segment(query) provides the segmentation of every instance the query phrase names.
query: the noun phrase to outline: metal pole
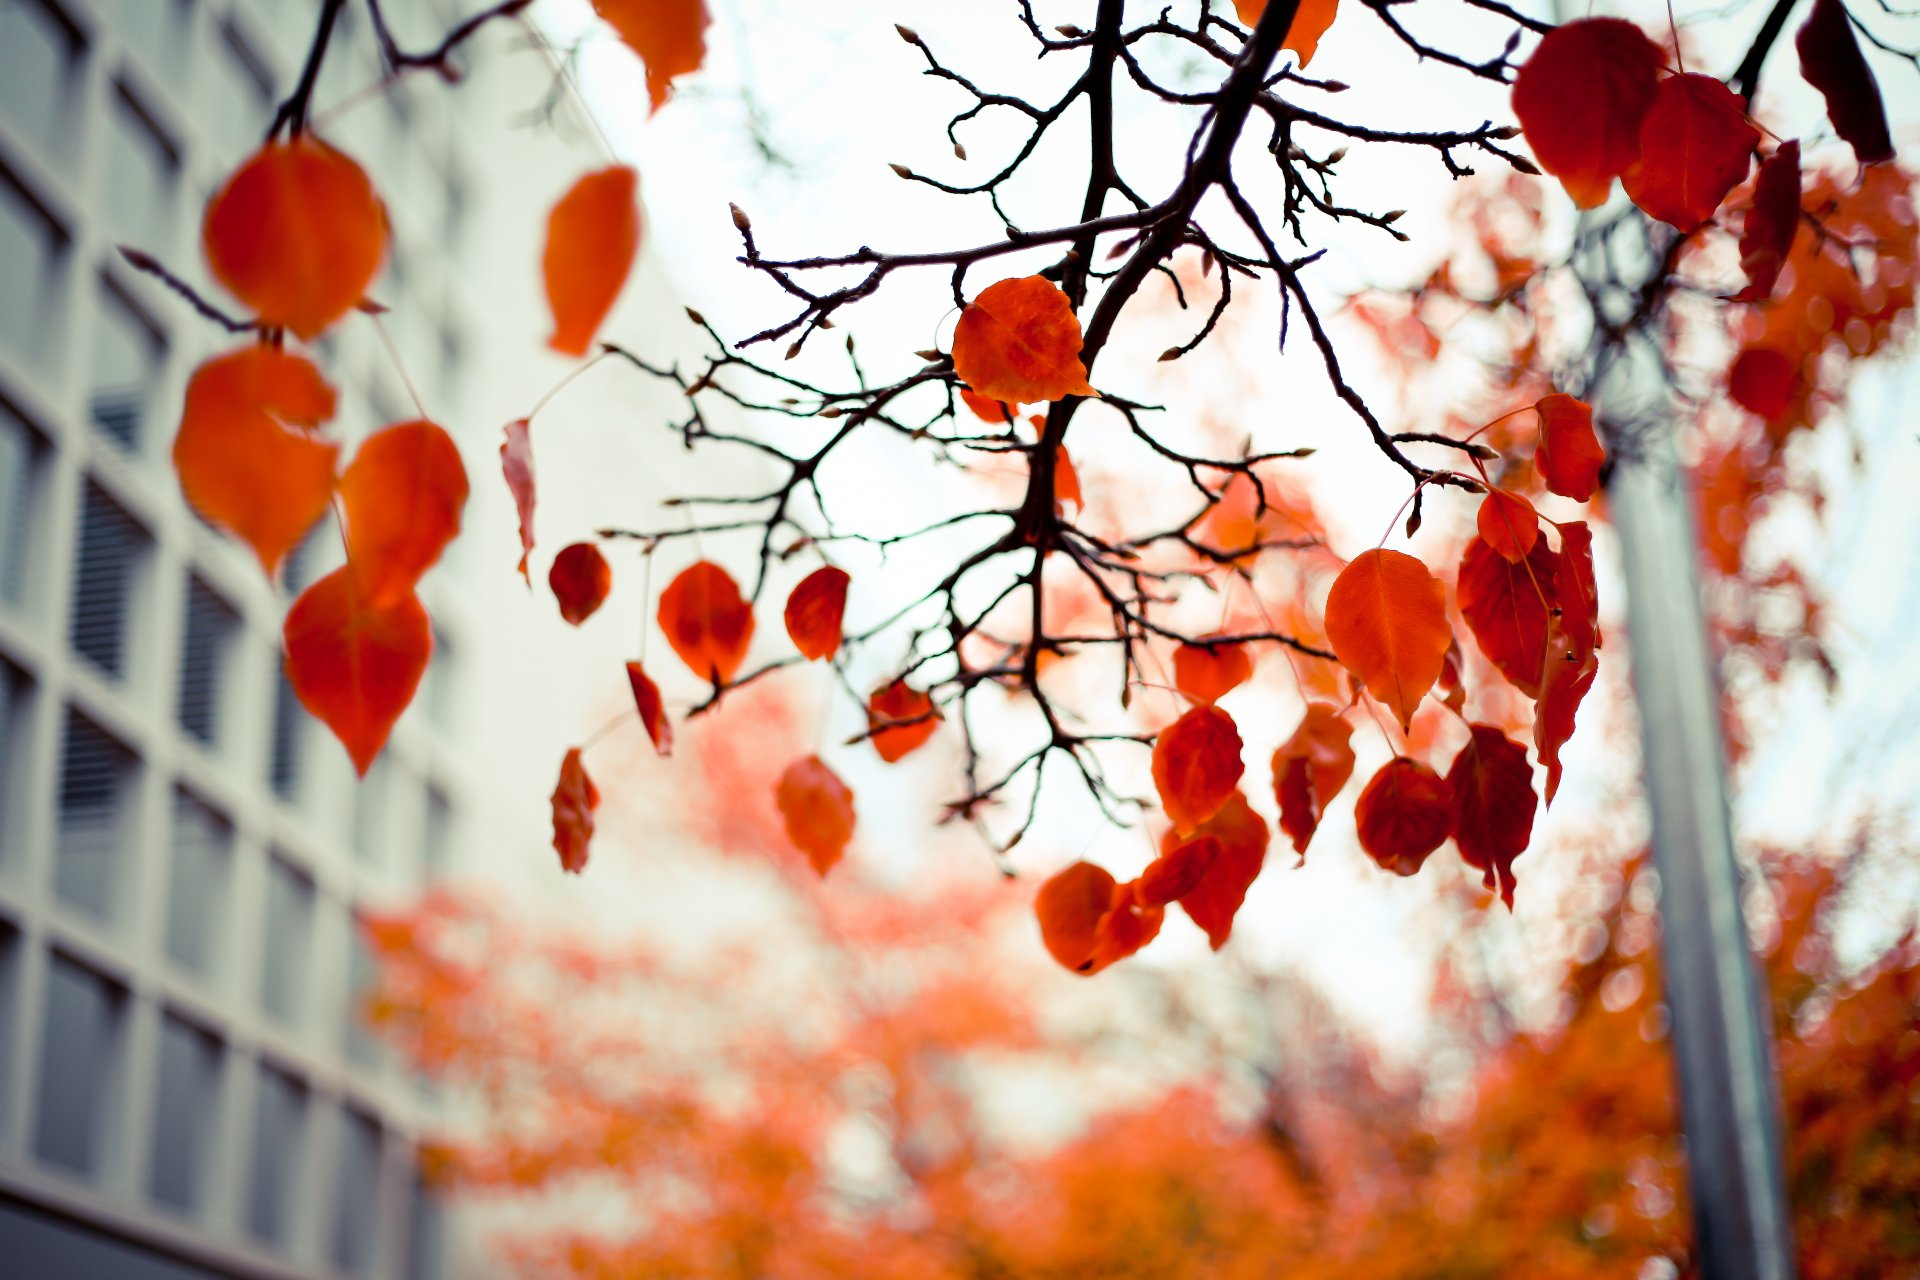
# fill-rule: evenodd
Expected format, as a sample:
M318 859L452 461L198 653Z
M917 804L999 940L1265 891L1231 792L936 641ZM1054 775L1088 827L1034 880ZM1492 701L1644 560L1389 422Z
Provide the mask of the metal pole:
M1606 353L1592 396L1617 458L1607 492L1627 581L1631 662L1640 715L1645 784L1652 815L1654 861L1660 877L1661 951L1685 1138L1701 1280L1794 1280L1795 1266L1783 1172L1780 1112L1766 1006L1747 940L1741 903L1743 880L1734 849L1726 792L1719 686L1702 610L1693 512L1673 446L1673 408L1654 339L1640 332Z

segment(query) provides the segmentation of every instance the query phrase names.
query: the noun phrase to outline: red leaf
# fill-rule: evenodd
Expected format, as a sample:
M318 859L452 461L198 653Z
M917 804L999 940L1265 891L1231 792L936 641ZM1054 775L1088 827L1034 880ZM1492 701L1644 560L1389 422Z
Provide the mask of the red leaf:
M641 663L630 661L625 666L640 719L659 756L671 756L673 731L671 722L665 711L658 687L644 671Z
M564 620L578 627L599 609L609 595L611 587L610 567L597 547L589 543L576 543L563 548L550 567L549 584Z
M340 481L339 491L345 513L348 552L369 598L378 603L410 592L458 532L469 485L458 450L448 433L430 421L418 420L388 427L365 439Z
M1202 642L1180 644L1173 656L1174 677L1177 689L1197 702L1211 704L1250 678L1253 664L1244 645L1239 643L1208 645Z
M1550 637L1534 724L1534 736L1537 752L1546 772L1545 800L1549 806L1557 791L1562 774L1560 750L1574 732L1576 712L1593 684L1597 671L1597 659L1591 648L1581 649L1557 631Z
M1539 519L1532 505L1523 496L1506 490L1489 489L1478 511L1477 524L1479 537L1505 559L1515 562L1523 560L1535 544L1539 535Z
M251 346L208 360L192 374L172 455L185 498L203 517L251 545L269 576L326 510L332 491L338 445L292 428L314 426L334 415L335 394L308 360L268 346Z
M1101 921L1110 910L1116 887L1113 877L1103 869L1084 861L1078 861L1046 880L1035 898L1035 910L1046 949L1060 965L1076 972L1086 973L1092 970Z
M742 597L732 577L720 565L701 560L681 571L662 594L657 609L658 622L675 652L694 673L718 686L731 679L745 658L756 626L750 605Z
M1750 282L1735 300L1762 303L1770 300L1783 264L1791 251L1801 220L1801 178L1798 140L1783 142L1760 166L1749 211L1740 237L1741 265Z
M967 407L981 420L998 425L1012 425L1019 406L979 395L964 386L959 389L960 397Z
M1109 909L1098 921L1094 951L1090 966L1080 971L1089 975L1138 952L1156 937L1164 922L1164 907L1142 907L1134 898L1132 885L1117 885Z
M673 79L700 70L705 56L705 30L710 21L704 0L594 0L595 11L613 26L644 63L652 110L658 110L671 94Z
M1566 641L1576 653L1589 654L1600 644L1597 626L1597 590L1592 554L1592 533L1585 521L1575 521L1558 526L1562 544L1555 571L1555 600L1561 611L1558 624Z
M303 705L334 732L363 776L383 747L396 720L410 702L427 665L432 647L431 625L424 609L412 592L377 604L362 593L350 563L315 582L292 604L283 625L288 680Z
M1452 819L1452 802L1448 783L1426 765L1407 757L1397 757L1383 766L1367 784L1356 803L1355 816L1358 839L1363 850L1378 866L1402 876L1416 875L1428 856L1448 837Z
M1158 734L1152 757L1152 774L1164 808L1178 829L1188 830L1212 817L1233 794L1244 769L1241 740L1231 716L1216 707L1204 705L1195 707Z
M942 717L927 694L912 688L902 680L896 680L870 695L868 715L871 741L884 761L894 762L922 746L932 735Z
M1077 471L1064 446L1059 446L1055 452L1054 490L1056 511L1061 511L1070 503L1078 510L1084 510L1085 503Z
M1578 501L1588 501L1596 491L1605 453L1594 431L1592 409L1588 404L1562 393L1555 393L1542 398L1535 406L1539 419L1539 432L1534 465L1550 491Z
M1639 157L1623 176L1623 186L1630 197L1645 213L1689 232L1710 220L1731 189L1745 178L1761 134L1747 119L1745 102L1716 77L1698 73L1683 73L1662 80L1641 126Z
M364 171L353 160L307 133L288 141L269 143L240 166L208 204L203 229L203 246L213 275L258 315L263 326L287 328L309 341L357 304L378 271L387 241L386 215Z
M1275 751L1272 760L1275 790L1280 810L1279 826L1302 857L1327 806L1349 780L1356 760L1350 744L1351 728L1335 705L1322 702L1309 703L1303 719L1287 742Z
M806 855L817 873L823 877L843 856L856 825L853 791L815 754L794 762L784 771L776 787L776 803L782 815L789 840Z
M1082 336L1079 322L1065 294L1045 277L1033 276L999 281L985 289L963 310L952 340L952 356L956 375L979 396L1014 403L1057 400L1070 395L1093 396L1098 394L1086 381L1086 369L1080 358Z
M1155 859L1143 872L1133 887L1135 901L1142 907L1162 907L1191 893L1199 884L1220 854L1220 841L1216 836L1198 836Z
M1328 595L1325 612L1326 634L1337 657L1407 728L1422 697L1438 678L1452 634L1447 618L1444 588L1419 559L1398 551L1375 549L1356 557L1340 574Z
M1811 14L1795 37L1803 77L1825 97L1829 117L1838 135L1851 145L1861 165L1891 161L1895 154L1879 89L1856 40L1844 5L1838 0L1816 0Z
M1641 125L1653 104L1663 58L1660 49L1634 24L1617 18L1593 18L1564 23L1546 35L1516 77L1512 97L1514 112L1541 167L1558 177L1572 199L1582 208L1594 208L1605 201L1613 179L1625 173L1641 153Z
M500 448L503 473L516 507L522 552L517 568L529 585L528 558L534 545L533 526L535 488L529 420L523 419L508 423L504 429L505 439Z
M1514 884L1512 862L1527 848L1537 801L1525 748L1491 725L1472 725L1470 741L1456 757L1445 780L1452 797L1452 835L1465 863L1483 872L1486 888L1497 888L1508 909L1512 909Z
M1212 950L1219 951L1230 937L1234 919L1263 864L1270 837L1268 826L1251 808L1243 796L1236 792L1210 817L1185 838L1171 829L1162 836L1161 847L1163 856L1185 841L1211 837L1219 842L1219 852L1196 886L1179 899L1180 905L1197 926L1207 933Z
M594 812L600 801L599 792L583 767L581 748L571 748L565 755L556 787L551 797L553 842L564 872L578 874L583 870L588 860L590 842L595 830Z
M549 344L557 352L576 357L585 355L623 288L637 253L641 231L637 194L637 173L630 166L616 165L586 174L556 203L549 216L543 266L545 289L556 329Z
M1462 677L1463 657L1456 640L1449 647L1437 686L1440 691L1442 703L1457 715L1463 714L1465 691Z
M1766 347L1747 347L1739 353L1729 371L1728 390L1732 399L1770 424L1776 424L1784 417L1792 401L1799 375L1793 361L1782 352Z
M803 656L810 660L833 657L842 643L843 616L850 578L846 571L828 566L813 571L794 588L785 606L784 619L789 636Z
M1555 588L1558 556L1542 540L1523 562L1516 564L1504 560L1476 536L1468 545L1459 570L1456 593L1461 612L1483 653L1509 681L1531 697L1537 697L1551 609L1558 603Z

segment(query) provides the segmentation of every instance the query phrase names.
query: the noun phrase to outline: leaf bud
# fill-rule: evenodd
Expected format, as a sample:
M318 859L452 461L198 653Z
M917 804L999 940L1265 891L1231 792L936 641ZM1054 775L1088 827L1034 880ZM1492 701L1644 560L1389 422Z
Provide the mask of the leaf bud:
M1063 36L1070 38L1084 37L1088 33L1082 28L1070 23L1066 24L1060 24L1055 27L1056 32Z
M733 223L738 230L745 232L751 229L750 219L743 209L737 204L731 202L729 206Z
M702 313L690 306L685 309L688 317L692 322L703 327L707 324Z
M1167 349L1157 358L1161 362L1168 362L1179 358L1182 353L1180 348L1176 346Z
M1403 209L1392 211L1383 216L1381 220L1384 225L1389 225L1397 221L1405 215L1408 210Z
M903 179L911 179L913 176L912 171L905 166L897 163L892 163L889 166L897 176Z
M956 142L953 148L956 158L965 161L968 157L966 149L963 144Z
M896 24L896 30L903 40L916 46L922 44L921 39L916 32L903 24Z

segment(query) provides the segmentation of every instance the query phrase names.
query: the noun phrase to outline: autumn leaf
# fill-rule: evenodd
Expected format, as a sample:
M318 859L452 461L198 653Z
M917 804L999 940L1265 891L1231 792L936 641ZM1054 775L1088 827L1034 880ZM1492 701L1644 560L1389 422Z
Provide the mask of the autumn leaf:
M1090 975L1138 952L1156 938L1164 922L1164 908L1143 906L1135 899L1132 885L1116 885L1108 911L1098 921L1091 963L1079 972Z
M433 422L419 420L390 426L366 438L341 478L338 489L345 515L347 550L366 595L376 605L410 592L458 533L469 486L458 449L447 432Z
M1221 846L1218 837L1208 835L1193 838L1155 859L1134 883L1133 890L1136 902L1143 907L1162 907L1183 897L1195 890L1219 855Z
M575 747L566 752L555 789L551 797L553 846L559 855L563 872L579 874L588 862L590 842L595 830L594 812L600 801L600 794L584 768L581 748Z
M1471 736L1450 767L1445 781L1452 800L1452 835L1465 863L1483 872L1486 888L1497 888L1508 909L1512 909L1514 885L1512 862L1528 847L1537 801L1525 748L1507 738L1497 726L1478 724L1470 726Z
M336 395L311 362L273 347L255 345L212 358L195 370L188 384L182 420L173 446L173 461L186 500L201 516L249 544L269 576L326 511L332 491L338 446L300 430L333 417Z
M1592 553L1592 531L1584 521L1574 521L1558 526L1562 547L1555 564L1554 600L1560 611L1558 623L1566 641L1576 653L1586 654L1598 647L1600 641L1597 629L1597 589Z
M1790 357L1779 351L1765 346L1748 346L1740 352L1729 369L1728 392L1732 399L1770 424L1777 424L1783 420L1792 402L1800 374Z
M1339 574L1328 596L1325 612L1326 634L1337 657L1399 720L1406 730L1421 699L1438 678L1452 634L1447 618L1444 587L1418 558L1396 551L1376 548L1358 556Z
M1299 0L1299 4L1281 47L1292 50L1298 55L1299 66L1303 68L1309 64L1317 51L1318 42L1337 17L1338 0ZM1257 23L1267 7L1268 0L1234 0L1240 21L1250 28Z
M1196 706L1158 734L1152 756L1152 774L1164 808L1178 830L1189 830L1213 816L1233 793L1244 770L1241 739L1231 716L1215 706Z
M1489 489L1478 510L1477 523L1479 537L1505 559L1515 562L1523 561L1539 537L1539 519L1532 505L1521 495L1506 490Z
M1160 847L1164 857L1184 843L1211 837L1219 842L1218 852L1196 886L1180 897L1179 904L1193 922L1207 934L1212 950L1219 951L1229 939L1234 920L1252 884L1262 870L1270 836L1267 824L1250 806L1243 795L1235 791L1213 815L1185 836L1171 829L1163 835Z
M1464 659L1456 639L1450 645L1444 660L1437 687L1440 692L1440 701L1457 715L1462 715L1465 701L1465 690L1463 680Z
M1448 783L1425 764L1402 755L1382 766L1363 790L1355 806L1356 829L1361 848L1379 866L1404 877L1417 874L1429 855L1443 843L1451 830L1453 806Z
M1605 17L1569 21L1548 32L1515 78L1511 101L1528 143L1542 168L1559 178L1572 200L1583 209L1603 204L1614 179L1626 173L1641 154L1641 126L1655 100L1663 58L1659 49L1633 22Z
M1250 678L1254 666L1243 643L1207 644L1204 636L1200 641L1183 643L1176 648L1173 657L1175 685L1183 693L1200 703L1211 704Z
M1798 140L1784 142L1761 163L1740 239L1741 266L1750 281L1734 300L1761 303L1770 299L1785 261L1791 252L1801 223L1801 178Z
M1578 708L1591 688L1597 673L1597 659L1590 646L1584 649L1556 630L1549 636L1540 692L1534 722L1534 737L1537 753L1546 772L1545 801L1550 806L1559 786L1562 774L1560 751L1573 732Z
M384 745L395 722L411 700L425 670L432 650L431 626L426 611L411 592L376 603L360 589L353 565L345 565L313 583L293 602L283 627L288 681L304 706L333 731L363 777Z
M1272 760L1275 793L1280 812L1279 826L1302 857L1329 803L1345 785L1353 771L1355 756L1350 744L1351 728L1335 705L1323 702L1308 703L1303 719L1290 738L1275 751Z
M1838 0L1815 0L1811 14L1794 39L1804 79L1823 94L1835 132L1852 147L1862 165L1892 161L1895 155L1880 90L1856 40L1845 6Z
M652 110L658 111L670 95L674 79L701 69L705 54L705 30L710 21L704 0L594 0L595 11L615 28L623 40L644 62Z
M636 172L631 166L615 165L586 174L556 203L549 216L542 272L555 330L549 346L566 356L584 356L622 290L637 253L641 231Z
M1464 552L1456 584L1456 594L1461 612L1483 653L1510 682L1531 697L1537 697L1551 611L1556 605L1557 555L1542 540L1520 564L1507 562L1476 536Z
M577 627L598 610L609 595L611 587L610 567L596 545L582 542L569 545L561 550L550 567L549 584L564 620Z
M1642 124L1640 155L1622 177L1627 195L1646 213L1688 233L1711 219L1731 189L1745 178L1761 134L1746 118L1745 102L1714 76L1687 72L1662 79Z
M844 609L850 578L846 572L836 567L826 566L812 572L794 588L785 606L784 619L789 636L802 655L810 660L834 657L841 645Z
M884 761L892 763L919 748L931 737L941 717L928 695L907 685L904 680L896 680L876 690L870 697L868 707L869 732L872 743Z
M1085 504L1079 478L1071 458L1063 445L1055 450L1054 493L1056 511L1062 511L1070 504L1078 510L1084 510Z
M744 660L755 629L751 606L741 595L732 577L720 565L700 560L680 572L660 597L656 619L677 655L698 676L718 686L730 680Z
M529 419L520 419L507 424L504 429L505 439L500 448L503 473L516 509L522 552L517 569L530 586L528 560L534 544L533 527L535 488Z
M1002 401L979 395L970 389L963 387L958 390L961 400L974 415L984 421L998 425L1012 425L1018 410L1018 405L1010 405Z
M380 268L388 233L385 213L364 171L350 158L307 133L288 141L268 143L239 167L209 202L203 226L203 247L213 275L269 327L286 327L304 340L311 340L358 303Z
M1035 909L1044 945L1053 959L1070 970L1083 973L1091 970L1101 921L1110 909L1117 883L1107 871L1086 861L1077 861L1048 879L1036 894Z
M1591 405L1563 393L1554 393L1542 398L1535 406L1539 422L1535 467L1549 491L1581 502L1589 500L1598 487L1598 476L1606 457L1594 430Z
M671 756L673 736L672 723L665 711L658 687L644 671L641 662L629 661L625 665L636 708L642 723L659 756Z
M979 396L1009 402L1054 401L1070 395L1096 396L1080 358L1082 339L1080 324L1065 294L1045 277L1035 276L1000 281L986 288L964 309L953 334L952 357L956 374Z
M854 792L815 754L792 763L780 776L776 790L776 803L782 815L789 840L806 855L816 872L823 878L842 857L855 829Z

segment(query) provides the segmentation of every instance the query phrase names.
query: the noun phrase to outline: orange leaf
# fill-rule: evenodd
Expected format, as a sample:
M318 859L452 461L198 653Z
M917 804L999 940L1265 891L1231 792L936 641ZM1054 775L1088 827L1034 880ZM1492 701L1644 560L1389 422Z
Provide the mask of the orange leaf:
M1085 504L1077 471L1064 446L1059 446L1055 452L1054 490L1056 511L1062 511L1069 503L1079 510L1084 510Z
M1556 630L1549 639L1534 724L1534 739L1540 760L1546 771L1545 801L1549 806L1557 791L1562 774L1560 750L1573 733L1578 709L1592 685L1597 672L1597 660L1591 648L1581 650Z
M1579 501L1590 500L1598 485L1598 476L1606 455L1595 434L1591 405L1563 393L1554 393L1543 398L1534 405L1540 422L1534 466L1551 492Z
M1135 901L1142 907L1161 907L1185 896L1198 887L1220 852L1220 841L1216 836L1207 835L1194 838L1157 858L1145 869L1133 887Z
M1019 406L976 394L965 386L959 389L960 398L976 416L986 422L1003 425L1011 425Z
M1445 780L1453 803L1451 832L1464 862L1483 872L1486 888L1498 888L1504 903L1511 909L1515 884L1511 863L1527 848L1537 801L1525 748L1506 737L1496 726L1472 724L1469 742L1456 757Z
M1626 172L1641 154L1641 125L1653 104L1663 57L1658 47L1634 24L1618 18L1591 18L1564 23L1547 34L1516 76L1512 96L1513 109L1540 167L1559 178L1573 201L1584 209L1604 203L1613 180Z
M1176 688L1198 702L1211 704L1252 676L1252 662L1243 643L1208 645L1202 642L1183 643L1174 652L1173 663Z
M291 427L312 427L334 415L335 395L311 362L268 346L249 346L206 361L194 372L187 388L183 415L172 453L184 496L197 513L251 545L268 575L325 512L331 496L338 446Z
M871 742L884 761L894 762L917 749L930 738L942 717L927 694L911 688L902 680L896 680L870 695L868 713Z
M1822 93L1835 132L1852 147L1862 165L1891 161L1895 155L1879 88L1858 44L1845 6L1838 0L1815 0L1812 12L1795 37L1803 78Z
M744 660L756 626L750 604L743 599L734 580L720 565L701 560L683 570L661 595L657 611L658 622L675 652L694 673L718 686L730 680Z
M1465 691L1462 676L1464 660L1456 639L1450 645L1444 660L1441 674L1437 686L1440 691L1440 701L1457 715L1463 714Z
M1539 538L1539 519L1532 505L1522 495L1505 490L1489 489L1478 511L1477 525L1480 538L1505 559L1516 562L1523 560Z
M396 720L410 702L427 665L432 647L431 625L423 607L411 592L377 604L361 591L351 563L309 585L290 608L284 623L286 674L301 703L335 733L363 777L383 747Z
M1739 301L1763 303L1770 299L1782 268L1793 247L1801 220L1801 176L1798 140L1786 141L1761 163L1740 239L1741 265L1750 282L1735 298Z
M652 109L657 111L669 97L674 79L701 69L705 54L704 32L710 21L704 0L594 0L595 11L613 26L624 41L644 62Z
M1356 802L1355 817L1358 840L1364 852L1381 867L1404 877L1416 874L1429 856L1448 836L1452 821L1452 800L1447 782L1426 765L1404 756L1389 761L1372 777Z
M1641 127L1640 156L1622 177L1627 194L1645 213L1689 232L1711 219L1728 193L1746 176L1761 134L1747 119L1744 101L1717 78L1699 73L1684 73L1662 80Z
M1305 68L1315 55L1319 41L1336 18L1338 0L1301 0L1281 47L1297 52L1300 67ZM1268 0L1234 0L1240 21L1249 27L1257 23L1267 7Z
M1782 421L1792 403L1800 372L1788 356L1772 348L1755 346L1742 349L1729 370L1728 391L1732 399L1771 425Z
M576 543L563 548L550 567L549 584L564 620L578 627L599 609L609 595L611 587L610 567L597 547L589 543Z
M1272 760L1276 797L1280 808L1280 827L1290 838L1297 854L1303 855L1326 808L1350 778L1356 759L1350 744L1351 728L1334 705L1315 701L1307 706L1303 719L1287 742L1275 751Z
M388 427L366 438L340 480L339 491L345 513L348 552L368 598L377 604L410 592L457 534L469 486L459 453L449 434L432 422L418 420Z
M504 476L515 504L522 552L517 569L529 585L528 558L534 545L533 524L535 489L529 420L523 419L508 423L504 429L505 439L500 448Z
M1556 580L1558 556L1541 540L1525 560L1517 564L1506 561L1476 536L1464 552L1455 589L1461 612L1483 653L1511 683L1531 697L1537 697L1552 610L1557 606Z
M1579 654L1589 653L1600 645L1597 627L1597 589L1592 554L1592 533L1585 521L1575 521L1559 526L1562 545L1556 564L1554 589L1555 601L1561 611L1558 623L1568 644Z
M1444 587L1418 558L1396 551L1375 548L1355 558L1340 574L1329 593L1325 611L1326 634L1337 657L1407 728L1422 697L1438 678L1452 634L1447 618Z
M595 830L594 812L600 801L600 794L584 768L581 748L571 748L565 755L557 784L551 798L553 837L553 846L559 855L563 872L578 874L583 870L588 860L590 842Z
M1178 829L1188 830L1212 817L1231 796L1244 770L1241 740L1231 716L1215 706L1196 706L1158 734L1152 757L1152 774L1164 808Z
M1080 860L1052 876L1041 887L1035 899L1035 910L1045 947L1056 961L1073 972L1091 972L1101 921L1110 909L1117 886L1112 876L1102 868Z
M1082 340L1080 324L1064 292L1042 276L1003 280L986 288L963 310L952 340L952 357L956 373L978 396L1015 403L1057 400L1070 395L1093 396L1098 394L1086 381L1087 370L1080 359Z
M842 858L856 826L853 791L815 754L794 762L784 771L776 786L776 802L782 815L789 840L806 855L817 873L823 877Z
M840 647L843 635L843 616L850 578L846 571L828 566L813 571L794 588L785 606L784 619L789 636L803 656L810 660L833 657Z
M1183 910L1208 936L1212 950L1219 951L1230 937L1233 921L1255 879L1261 871L1270 838L1268 826L1237 791L1211 817L1199 825L1190 836L1183 837L1171 829L1162 836L1161 847L1163 857L1184 842L1210 837L1219 842L1219 851L1197 885L1178 900Z
M673 733L671 721L666 714L658 687L644 671L640 662L632 661L625 664L637 711L643 725L659 756L671 756Z
M1108 911L1098 920L1094 949L1090 965L1080 971L1089 975L1138 952L1156 937L1164 922L1164 907L1143 907L1135 900L1133 885L1116 885Z
M379 269L387 238L386 215L365 173L354 161L307 133L290 141L269 143L240 166L208 204L203 227L203 246L212 274L270 327L286 327L309 341L358 303Z
M561 354L584 356L626 282L637 252L641 233L636 171L629 166L617 165L585 174L554 206L549 216L543 266L546 294L556 329L549 345Z

